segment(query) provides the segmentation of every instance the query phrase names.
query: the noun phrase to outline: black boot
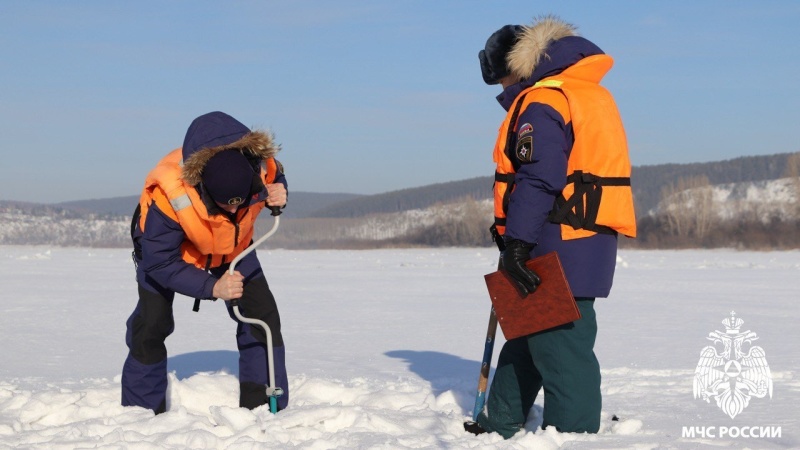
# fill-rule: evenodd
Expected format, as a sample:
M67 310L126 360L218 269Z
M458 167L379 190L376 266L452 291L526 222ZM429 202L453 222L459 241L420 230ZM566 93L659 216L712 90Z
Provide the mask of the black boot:
M477 422L471 421L466 421L468 422L464 422L464 430L475 435L479 435L487 432L486 431L486 430L481 427Z
M251 382L240 382L240 406L251 410L268 403L268 399L265 385Z

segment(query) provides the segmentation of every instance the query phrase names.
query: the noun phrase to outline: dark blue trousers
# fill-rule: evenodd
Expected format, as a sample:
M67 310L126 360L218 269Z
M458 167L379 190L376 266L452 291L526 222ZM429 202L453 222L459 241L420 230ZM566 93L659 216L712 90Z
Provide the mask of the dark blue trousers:
M152 410L157 414L166 411L167 369L167 351L164 340L174 331L174 319L172 311L174 292L165 290L154 292L139 284L139 300L135 309L127 321L126 342L130 351L123 366L122 381L122 406L141 406ZM238 323L236 335L239 354L240 406L252 409L267 403L266 386L268 379L268 370L265 332L260 327L242 323L236 320L230 305L226 302L230 315ZM246 317L260 319L269 325L272 335L276 385L285 392L278 400L278 409L284 409L288 403L288 381L285 362L285 351L281 330L280 318L275 300L264 277L259 276L246 282L243 295L239 301L240 312Z

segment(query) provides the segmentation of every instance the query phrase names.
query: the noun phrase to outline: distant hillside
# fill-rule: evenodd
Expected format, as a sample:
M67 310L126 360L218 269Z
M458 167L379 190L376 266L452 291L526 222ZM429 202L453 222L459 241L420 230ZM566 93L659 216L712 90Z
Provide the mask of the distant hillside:
M794 184L788 183L762 183L782 178L796 179L800 168L800 153L735 158L727 161L689 164L668 164L633 168L632 182L641 237L624 245L645 245L664 248L695 245L728 246L744 242L759 242L763 248L793 248L797 225L789 212L798 202L787 195L779 194ZM491 202L493 177L486 176L370 195L290 192L289 205L282 217L287 219L271 243L289 248L371 248L377 246L431 245L488 245L486 229L492 220ZM131 196L58 203L53 205L0 201L0 244L40 244L82 246L129 246L130 215L138 199ZM663 209L659 214L657 207L665 193L672 195L697 187L715 186L698 192L711 192L719 205L714 211L729 214L736 205L736 217L755 217L761 220L748 219L763 237L755 241L753 235L738 231L736 237L724 241L713 233L696 237L675 223L675 214ZM766 197L777 198L776 208L785 208L786 214L776 214L763 208ZM687 218L697 220L699 208L691 206ZM776 233L786 237L782 242L770 240ZM271 223L267 216L260 221L261 229ZM776 223L787 230L777 233L773 229ZM738 222L726 219L725 225L736 226ZM720 232L719 235L733 236L733 231ZM670 233L678 237L669 241Z
M688 178L700 176L706 176L709 182L714 185L730 183L736 183L778 179L786 176L787 161L795 152L771 155L742 157L729 160L713 162L684 164L666 164L634 167L632 171L632 187L635 199L637 217L642 217L657 206L661 198L663 187L675 182L680 178Z
M349 218L382 213L392 213L425 208L438 204L445 204L467 197L480 201L492 197L493 176L486 176L441 183L371 195L339 193L318 193L290 191L289 206L284 212L286 218ZM666 164L634 167L632 171L632 187L635 199L637 217L642 217L657 206L662 194L662 188L682 177L706 176L711 184L734 183L777 179L786 176L787 160L793 153L743 157L723 161L683 164ZM138 196L131 196L58 203L52 206L88 213L115 216L129 216L138 201Z
M781 179L711 185L690 188L673 194L662 200L655 209L650 211L650 215L655 216L672 214L677 210L691 211L692 215L696 216L704 213L719 221L736 221L747 215L749 219L767 223L774 221L791 221L800 211L800 180L793 178L781 178Z
M134 210L139 201L139 195L134 196L129 196L100 199L93 199L63 202L51 205L53 206L80 212L114 216L130 216Z
M624 245L641 248L714 248L725 247L767 250L800 248L800 178L796 169L800 169L800 153L792 159L788 173L796 175L780 179L718 184L711 184L706 176L680 179L665 190L664 198L657 207L637 221L638 235L635 241L624 240Z
M126 217L96 214L55 206L20 202L0 201L0 244L25 245L48 245L98 247L122 247L130 245L130 219Z
M424 209L439 203L450 203L460 198L470 197L476 200L492 198L492 189L493 177L478 177L469 179L435 184L415 188L411 188L357 198L335 204L315 212L310 217L326 217L337 218L358 217L370 214L387 213L392 213L418 209Z
M288 218L298 218L313 217L318 210L323 210L333 205L348 201L365 197L359 194L341 193L324 193L296 192L289 190L288 207L284 209L283 217Z
M336 193L320 193L298 192L291 191L289 195L289 205L284 212L284 218L298 218L307 217L316 211L338 203L362 197L358 194ZM121 197L73 201L58 203L52 206L81 213L85 213L112 216L123 216L130 217L139 200L139 196Z
M270 239L268 246L275 248L309 249L322 248L365 248L427 246L493 246L488 230L492 219L492 205L489 199L478 202L468 198L456 202L435 205L425 208L389 213L372 214L355 218L312 218L290 219L281 222L281 226L277 233ZM257 224L257 235L265 232L273 225L272 218L260 218Z
M712 184L719 184L771 180L786 176L787 159L794 153L744 157L724 161L682 164L667 164L647 166L637 166L632 169L632 189L635 197L637 217L643 217L649 211L656 207L661 199L662 188L682 177L688 178L705 174ZM493 175L457 181L448 182L360 197L334 204L326 208L317 210L305 217L322 217L339 218L358 217L372 214L400 212L415 209L424 209L437 204L446 204L465 197L470 197L477 201L492 198Z

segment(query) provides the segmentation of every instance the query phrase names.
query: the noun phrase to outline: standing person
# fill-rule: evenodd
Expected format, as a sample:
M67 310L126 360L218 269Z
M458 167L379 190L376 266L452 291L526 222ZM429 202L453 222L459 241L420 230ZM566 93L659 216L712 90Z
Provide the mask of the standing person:
M277 306L255 252L248 253L237 265L233 275L228 273L229 263L252 242L256 218L265 206L284 207L287 199L286 180L281 166L273 157L280 150L270 134L251 130L232 117L221 112L211 112L195 119L188 129L182 146L166 155L147 176L132 227L139 297L136 307L127 322L126 341L129 351L122 373L122 406L143 406L158 414L166 411L167 369L167 352L164 341L174 330L172 308L175 292L196 298L195 311L201 299L238 299L243 316L262 320L268 324L273 335L275 377L277 386L283 389L284 395L278 398L279 410L288 404L288 386L285 363L285 353ZM239 322L236 335L239 352L240 406L252 409L267 403L266 386L268 378L266 339L263 329ZM226 302L229 314L236 321L230 304Z
M503 86L503 92L496 98L507 112L494 149L495 174L495 237L501 249L501 262L523 295L533 292L540 282L539 276L525 266L527 259L556 251L582 316L575 322L505 342L501 352L484 411L479 414L477 423L464 424L470 433L497 432L507 439L522 429L539 390L544 389L543 427L553 426L560 432L599 432L601 405L599 364L593 350L597 329L594 306L595 298L609 296L615 268L618 232L633 238L636 231L630 183L630 165L622 122L611 95L599 83L614 61L588 39L577 36L575 27L554 16L544 16L529 26L507 25L491 35L479 56L484 82Z

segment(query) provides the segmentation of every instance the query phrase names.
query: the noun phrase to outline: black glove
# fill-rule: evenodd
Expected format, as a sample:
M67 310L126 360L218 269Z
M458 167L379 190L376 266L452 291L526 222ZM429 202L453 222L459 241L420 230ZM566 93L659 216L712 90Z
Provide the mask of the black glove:
M506 248L502 257L502 263L504 268L514 281L517 289L523 297L534 292L541 283L541 279L535 272L528 268L524 263L530 259L529 255L534 245L515 239L510 239L505 242Z

